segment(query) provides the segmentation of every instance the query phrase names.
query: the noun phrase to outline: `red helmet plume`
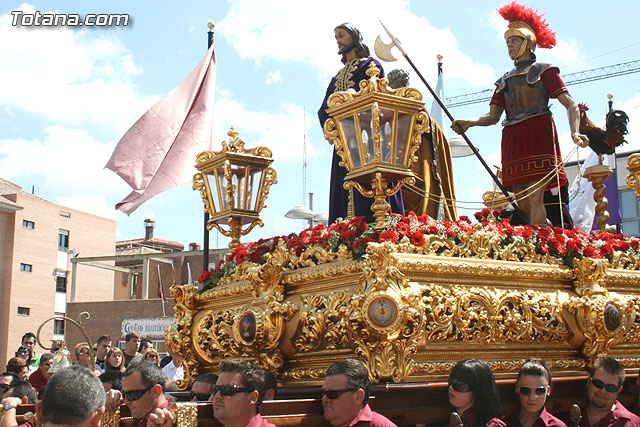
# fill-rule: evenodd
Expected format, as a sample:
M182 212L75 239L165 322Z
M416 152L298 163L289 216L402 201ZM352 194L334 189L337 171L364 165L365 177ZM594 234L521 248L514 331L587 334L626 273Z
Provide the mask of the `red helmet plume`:
M542 48L553 48L556 44L556 39L555 32L551 31L547 22L540 13L532 8L514 1L498 9L498 12L502 17L510 22L509 29L505 34L505 38L516 35L530 40L532 48L534 50L536 45Z

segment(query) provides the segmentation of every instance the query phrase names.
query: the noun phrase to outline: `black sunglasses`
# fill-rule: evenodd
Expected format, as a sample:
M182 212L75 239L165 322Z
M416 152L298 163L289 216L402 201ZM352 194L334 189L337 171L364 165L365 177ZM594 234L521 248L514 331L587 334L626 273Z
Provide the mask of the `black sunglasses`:
M600 389L604 388L607 392L611 393L615 393L619 391L619 386L612 384L606 384L602 381L597 379L590 378L591 382L596 388Z
M143 395L154 387L155 387L155 383L154 385L144 389L126 391L122 391L122 394L125 399L132 402L140 399Z
M535 388L520 386L519 390L519 394L523 396L529 396L533 393L537 396L541 396L546 394L547 390L547 388L543 386L535 387Z
M338 398L343 394L347 392L350 392L357 391L352 388L347 388L349 389L337 390L323 390L321 391L321 395L322 397L326 396L329 400L334 400Z
M253 389L246 388L235 385L214 385L212 388L212 396L216 395L219 392L221 396L226 397L233 396L239 393L250 393L254 391Z
M469 384L454 378L449 380L449 386L451 386L455 391L464 393L473 391L473 387Z
M210 394L204 393L195 393L192 391L190 391L190 400L201 401L208 401L210 396Z

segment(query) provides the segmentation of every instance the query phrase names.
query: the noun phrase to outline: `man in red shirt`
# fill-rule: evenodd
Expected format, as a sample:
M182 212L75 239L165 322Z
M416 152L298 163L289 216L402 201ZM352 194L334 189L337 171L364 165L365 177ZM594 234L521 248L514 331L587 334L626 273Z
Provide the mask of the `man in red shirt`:
M370 385L369 374L367 369L362 362L354 359L347 359L332 364L327 371L322 389L322 402L325 419L334 427L349 427L353 426L364 427L396 427L396 425L382 415L372 411L368 404Z
M45 353L41 356L39 364L39 368L29 376L29 381L36 391L38 395L45 387L51 375L48 372L51 367L53 363L53 353Z
M530 224L546 225L547 218L543 200L545 190L565 185L567 181L562 162L557 133L548 104L549 98L556 98L567 110L573 141L581 147L588 146L588 138L579 132L579 110L559 76L558 66L536 62L535 47L550 48L556 45L555 35L537 11L514 2L499 9L499 13L511 23L504 35L509 55L514 62L514 67L496 82L496 89L490 104L490 112L475 119L453 121L451 128L459 135L474 126L489 126L497 123L505 110L506 118L503 122L502 147L502 183L506 189L515 193L518 205L527 216Z
M587 386L587 407L582 410L582 420L579 427L640 427L640 418L625 408L617 399L622 389L625 373L624 369L619 362L612 358L600 358L595 361L590 371L590 376Z

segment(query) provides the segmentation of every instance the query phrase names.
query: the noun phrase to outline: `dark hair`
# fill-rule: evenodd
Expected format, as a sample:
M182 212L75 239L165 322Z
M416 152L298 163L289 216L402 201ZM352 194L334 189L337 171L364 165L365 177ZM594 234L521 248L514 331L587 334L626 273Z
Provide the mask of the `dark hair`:
M537 358L531 358L521 366L518 373L517 380L519 380L522 376L527 375L539 377L546 377L548 385L551 385L551 376L548 367L546 363L543 359Z
M11 396L22 399L23 397L27 397L28 401L27 403L34 404L36 401L36 393L32 385L26 380L13 380L10 385L8 390L12 390Z
M124 372L125 358L124 353L117 347L112 347L107 353L105 357L104 366L105 372L110 371L114 371ZM121 360L120 366L116 367L111 365L109 359L112 354L120 354Z
M138 352L142 353L143 351L143 347L148 347L151 342L150 340L146 339L141 339L140 344L138 351Z
M343 29L347 31L352 37L352 43L354 44L356 51L356 58L365 58L370 56L370 52L369 49L363 41L363 38L360 32L351 22L346 22L336 27L335 27L334 31L338 29ZM346 63L347 61L346 57L347 53L346 52L342 54L342 63Z
M327 369L325 376L326 377L338 375L346 375L348 382L348 388L356 391L359 389L363 389L364 393L363 406L368 402L370 391L370 386L369 373L365 365L361 361L354 359L346 359L346 360L335 362Z
M101 383L111 383L112 390L113 389L121 391L122 387L122 379L123 375L122 372L115 370L105 372L99 376Z
M25 338L34 338L35 341L36 339L36 338L35 334L31 332L27 332L22 336L21 343L24 342Z
M409 84L409 74L407 71L400 69L394 69L389 72L387 76L388 81L391 88L395 89L403 87L407 87Z
M107 341L111 342L112 340L110 336L108 335L103 335L99 337L96 343L96 346L99 346L102 342Z
M132 331L132 332L127 333L125 336L125 342L129 342L132 338L135 338L140 339L140 335L137 333Z
M218 376L214 374L208 373L204 373L206 374L201 374L196 377L194 381L195 382L201 382L213 385L217 382Z
M45 422L56 424L78 424L86 420L97 409L105 406L106 396L103 386L90 370L83 366L75 365L58 371L48 380L42 401L42 414Z
M604 357L596 360L590 370L590 376L593 377L598 369L600 369L609 374L618 376L619 380L619 387L623 384L625 376L625 372L622 366L616 359L608 357Z
M123 374L123 377L127 377L136 372L140 372L142 385L145 387L151 387L157 384L161 385L163 393L164 392L166 379L161 369L154 363L150 361L143 360L132 364L127 367Z
M484 427L491 419L496 418L501 419L502 417L499 394L496 386L495 379L490 367L483 361L475 359L467 359L457 363L450 373L450 379L456 379L471 385L474 395L474 400L472 410L477 418L474 427Z
M29 356L27 360L27 365L30 365L32 360L33 353L30 348L29 348L25 346L19 346L18 350L15 352L15 356L18 357L19 357L20 352L25 350L29 352Z
M267 391L271 389L275 390L274 391L274 399L277 394L278 384L277 385L277 380L274 374L269 370L265 368L263 368L263 369L265 388Z
M45 363L53 359L54 357L55 356L51 353L47 353L49 352L42 354L39 361L39 366L41 366Z
M7 362L6 371L9 373L18 374L23 368L27 366L27 362L23 359L18 357L13 357Z
M263 368L250 361L244 360L224 360L220 362L220 372L239 373L241 374L241 385L247 388L258 391L259 395L256 404L256 411L258 414L267 389L264 379Z

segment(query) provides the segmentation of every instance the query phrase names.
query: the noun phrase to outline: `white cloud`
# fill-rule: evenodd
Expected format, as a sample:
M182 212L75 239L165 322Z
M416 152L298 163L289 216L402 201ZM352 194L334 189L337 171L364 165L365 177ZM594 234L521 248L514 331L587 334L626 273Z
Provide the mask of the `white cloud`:
M362 32L365 42L373 52L374 41L377 35L385 32L377 21L384 10L384 23L395 35L416 64L435 64L435 56L442 53L447 59L447 68L452 76L458 76L475 86L491 81L495 74L489 65L477 63L459 49L456 38L449 28L437 28L426 19L409 12L409 2L400 0L345 1L333 0L322 2L293 2L286 0L277 0L266 2L255 0L238 0L233 2L229 13L217 27L242 57L251 59L259 66L263 61L271 59L309 64L318 70L320 81L325 81L339 68L340 64L332 28L327 28L327 22L337 26L348 17L357 17L351 22ZM292 16L307 16L313 19L291 19ZM435 67L431 67L430 77L435 79ZM472 67L475 72L467 73Z
M277 71L270 71L267 75L266 81L264 81L268 84L276 84L280 82L282 80L280 72L276 70Z
M75 31L65 27L59 27L38 31L28 28L11 26L11 16L8 12L0 16L0 56L11 59L0 66L0 106L36 114L50 120L66 125L87 122L111 129L126 130L133 119L151 105L157 96L142 95L131 79L143 73L142 69L134 63L132 54L113 33L104 33L99 37L85 31ZM26 13L33 13L36 9L27 3L19 7Z

